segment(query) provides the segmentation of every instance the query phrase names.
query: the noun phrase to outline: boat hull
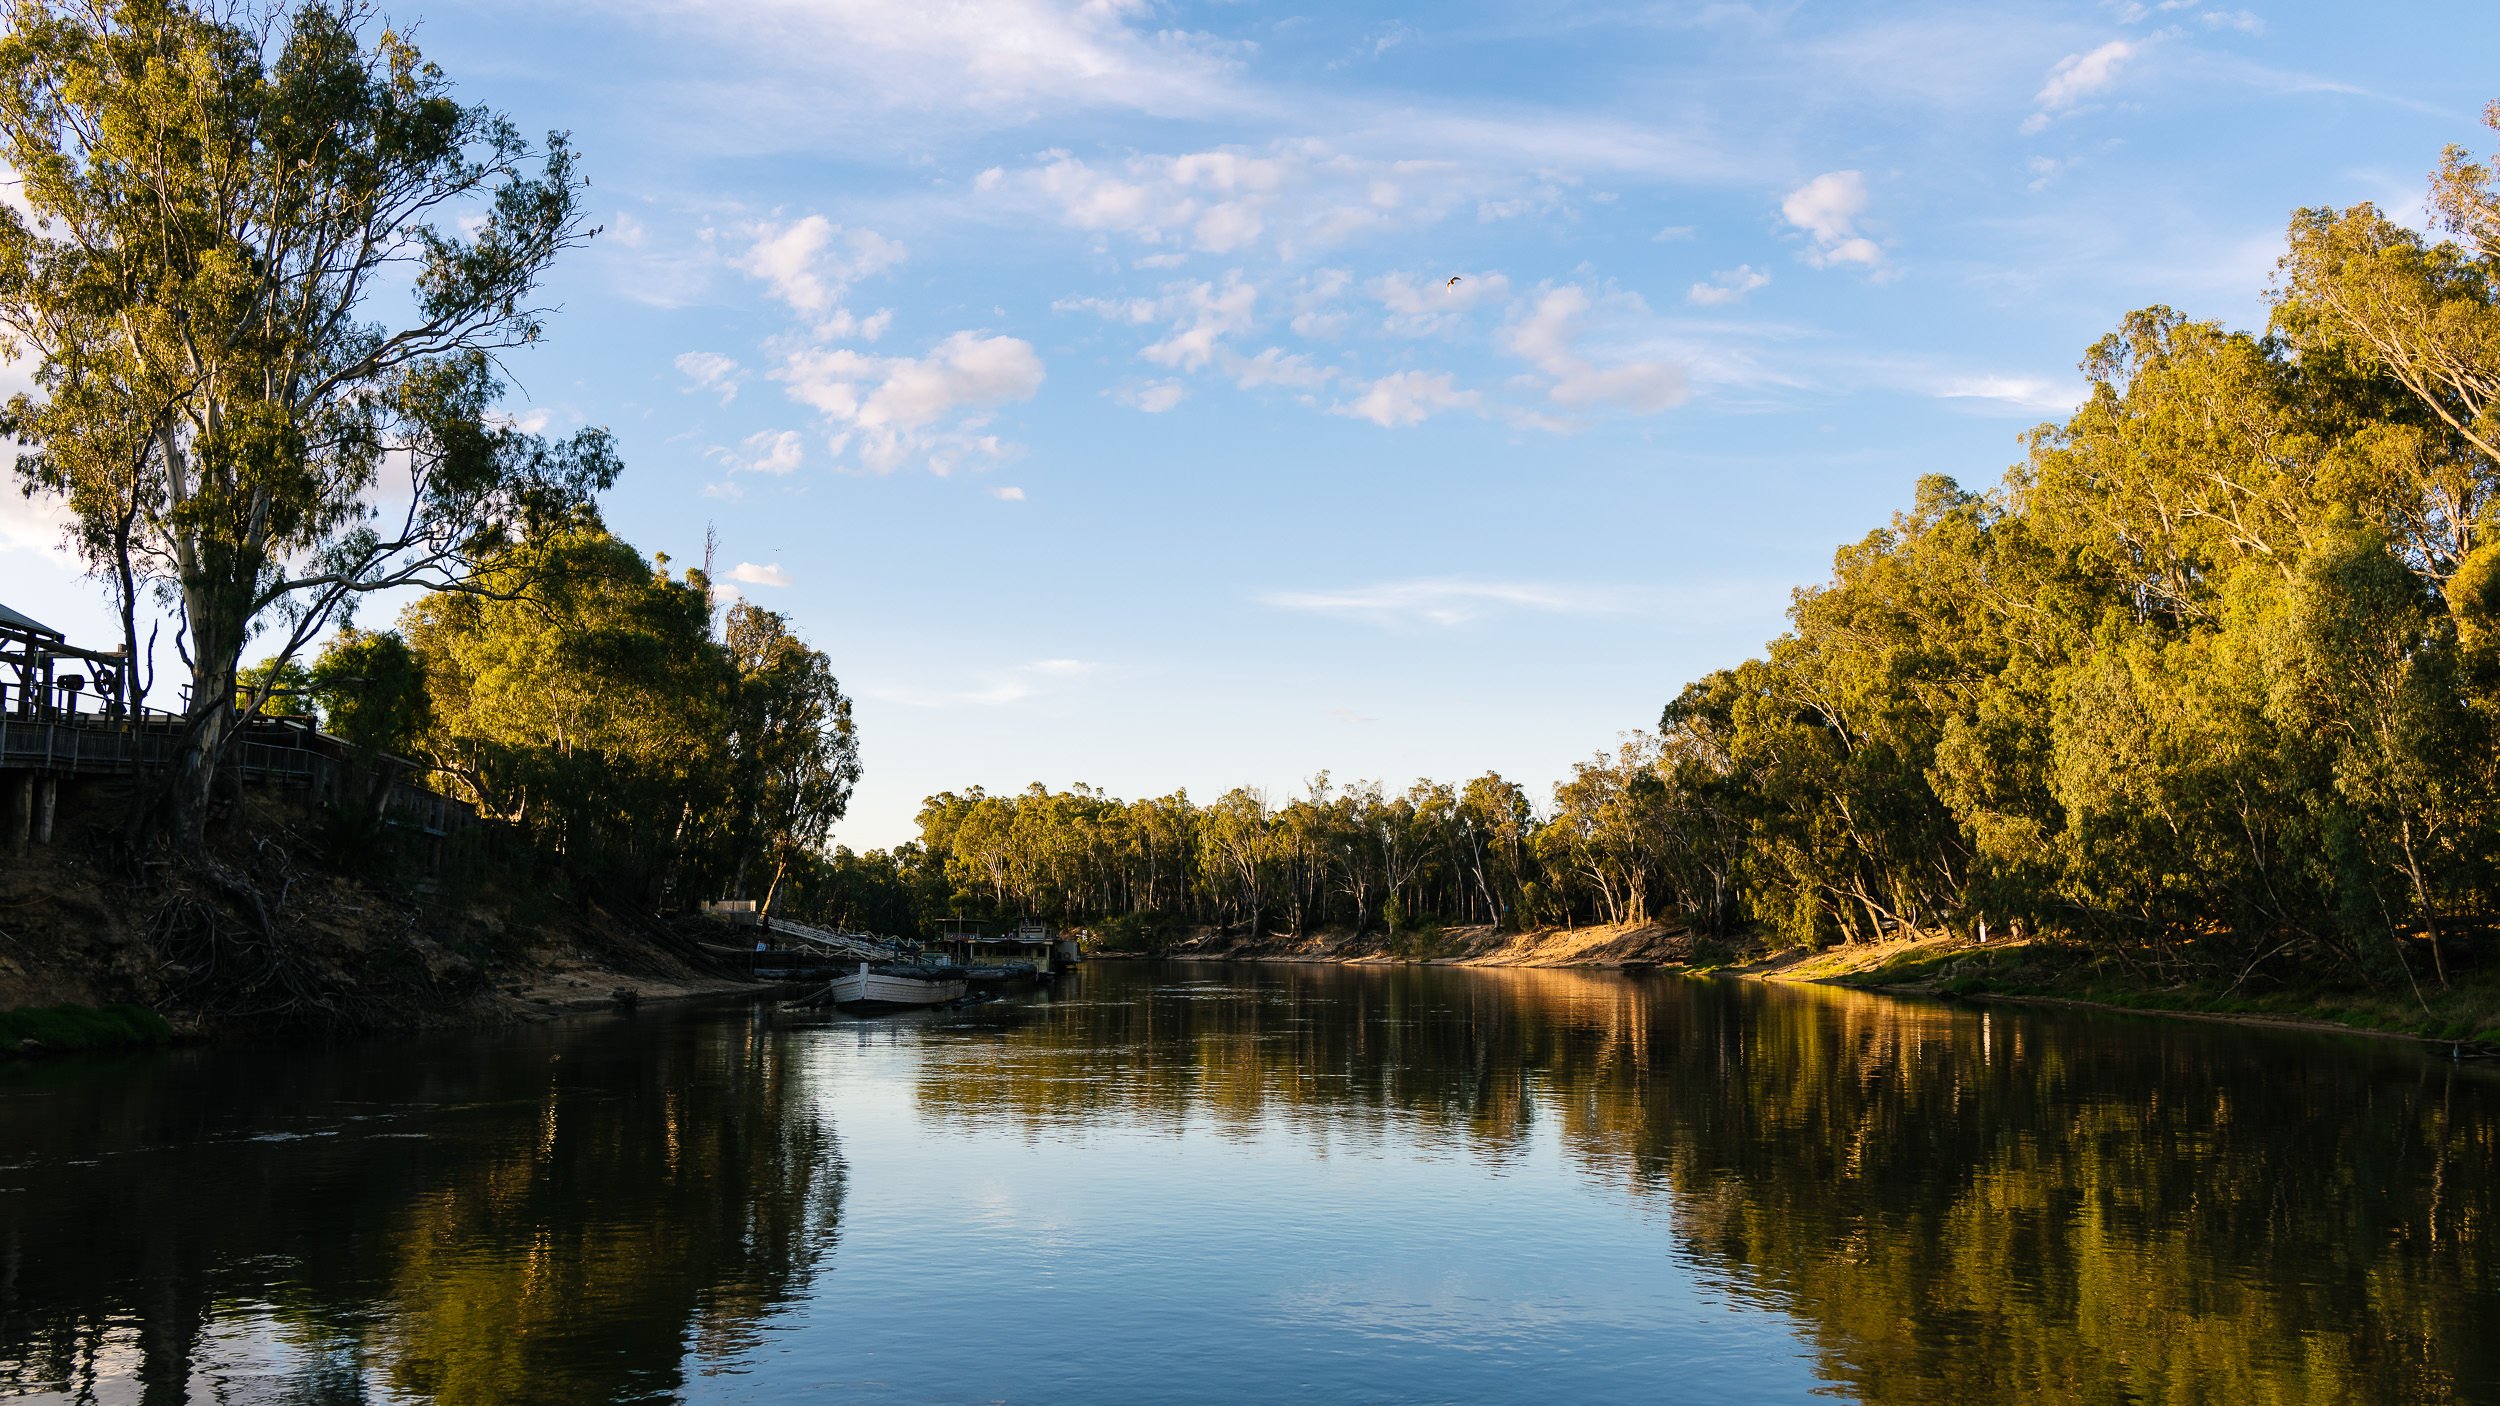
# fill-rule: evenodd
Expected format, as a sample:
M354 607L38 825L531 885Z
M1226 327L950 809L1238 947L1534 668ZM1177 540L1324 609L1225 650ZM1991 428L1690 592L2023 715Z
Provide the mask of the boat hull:
M960 978L934 979L891 975L863 970L844 974L832 980L828 992L831 1003L843 1009L901 1009L930 1006L963 998L968 984Z
M967 979L976 985L991 986L1015 984L1037 984L1048 979L1048 973L1029 962L996 964L975 964L968 969Z

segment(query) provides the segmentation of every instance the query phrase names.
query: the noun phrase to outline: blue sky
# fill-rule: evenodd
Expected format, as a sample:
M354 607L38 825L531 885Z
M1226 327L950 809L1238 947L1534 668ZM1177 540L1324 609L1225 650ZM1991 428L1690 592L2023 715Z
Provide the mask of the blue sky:
M524 7L436 0L417 35L466 96L577 138L604 233L557 272L551 341L514 358L515 412L550 429L610 425L629 465L607 514L628 539L691 564L715 526L723 575L827 650L858 705L867 775L836 839L864 849L908 838L919 797L938 788L1090 782L1124 795L1355 778L1458 780L1493 767L1541 792L1576 760L1645 725L1687 679L1746 657L1780 628L1790 587L1825 577L1833 548L1883 522L1927 471L1993 484L2027 427L2072 405L2083 349L2143 304L2254 325L2291 208L2371 200L2412 219L2441 145L2482 142L2500 9L2482 5L1342 3L1325 7L1142 0L553 0ZM40 509L12 502L0 531L0 601L107 639L103 595L62 564Z

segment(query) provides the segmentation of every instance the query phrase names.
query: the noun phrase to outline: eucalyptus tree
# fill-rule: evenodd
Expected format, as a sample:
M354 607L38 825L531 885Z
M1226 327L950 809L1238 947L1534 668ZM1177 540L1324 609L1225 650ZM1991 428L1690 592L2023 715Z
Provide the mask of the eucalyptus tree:
M783 877L798 856L821 850L834 824L842 817L861 770L851 701L842 691L827 658L795 635L783 615L740 601L726 612L722 640L735 680L728 709L731 783L725 827L733 853L731 893L747 893L749 872L764 862L773 867L764 902L768 911Z
M401 630L423 673L429 698L425 756L450 789L533 836L546 853L595 886L637 900L666 895L689 860L701 863L722 833L740 823L765 823L800 796L751 797L761 812L742 811L735 789L743 771L733 710L740 683L738 663L713 636L709 584L694 570L675 579L586 514L582 519L515 544L489 561L488 568L541 582L527 598L450 591L422 597L402 613ZM799 794L816 785L801 757Z
M1276 835L1273 823L1274 813L1263 790L1237 786L1199 812L1199 874L1222 910L1247 919L1251 936L1262 936L1275 876Z
M362 815L368 825L379 822L410 758L420 749L431 726L431 699L422 662L397 632L363 632L349 626L326 643L307 675L325 730L345 741L365 770L367 786Z
M1335 808L1332 800L1333 786L1329 773L1323 769L1308 780L1306 794L1289 800L1276 811L1273 822L1274 847L1284 899L1295 935L1306 936L1325 921L1337 858Z
M2372 205L2302 210L2294 217L2276 291L2281 327L2306 346L2347 340L2469 446L2487 471L2500 460L2500 181L2490 167L2452 145L2432 179L2429 206L2435 223L2460 239L2436 241L2391 220ZM2486 113L2486 123L2500 130L2500 102Z
M17 171L22 208L0 208L0 340L33 365L36 393L11 402L6 430L28 448L18 467L28 489L66 502L78 545L120 596L127 646L136 656L138 597L150 592L180 611L179 652L190 674L186 742L167 817L178 840L197 842L216 766L234 728L266 695L235 702L233 684L242 649L258 631L276 630L275 658L292 659L367 593L397 588L478 588L479 555L520 522L561 515L612 481L617 466L600 431L552 445L499 419L495 354L539 339L545 319L533 296L552 259L589 238L573 152L560 134L532 144L501 114L456 101L444 76L361 0L288 4L275 0L6 0L0 48L0 157Z
M1509 927L1521 887L1529 880L1527 842L1535 827L1535 814L1523 790L1492 771L1467 783L1458 798L1454 823L1468 878L1486 920L1498 928Z

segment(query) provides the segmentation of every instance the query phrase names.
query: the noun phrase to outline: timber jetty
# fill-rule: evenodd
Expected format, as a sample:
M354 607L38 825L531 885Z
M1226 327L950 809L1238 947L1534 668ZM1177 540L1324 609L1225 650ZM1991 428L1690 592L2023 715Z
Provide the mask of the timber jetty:
M889 963L915 960L919 947L905 939L876 934L820 928L762 912L754 900L704 901L701 911L705 918L753 933L752 946L707 943L703 945L717 954L746 956L752 974L766 980L809 980L829 978L862 962Z
M192 723L185 715L132 705L131 666L121 650L100 651L74 645L59 631L0 604L0 805L5 805L8 844L14 853L52 840L60 784L64 779L122 777L163 772L178 762ZM223 766L243 782L298 787L322 800L359 781L374 759L359 760L347 744L298 718L254 718L241 723L225 750ZM382 805L384 822L438 837L480 823L473 806L401 780L394 780ZM417 773L415 764L388 757L400 777Z

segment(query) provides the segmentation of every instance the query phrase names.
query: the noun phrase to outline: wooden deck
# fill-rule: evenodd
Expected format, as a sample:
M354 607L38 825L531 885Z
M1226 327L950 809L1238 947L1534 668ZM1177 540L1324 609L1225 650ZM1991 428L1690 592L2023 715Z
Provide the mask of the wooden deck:
M20 849L31 839L48 842L58 785L62 779L123 777L160 773L178 762L186 723L180 715L126 705L119 654L77 648L48 628L0 605L0 800L13 802L13 840ZM303 787L318 800L364 784L366 772L346 744L299 718L255 719L229 741L222 763L248 784ZM473 806L401 780L384 801L384 821L437 836L482 823ZM406 775L421 769L403 762Z

